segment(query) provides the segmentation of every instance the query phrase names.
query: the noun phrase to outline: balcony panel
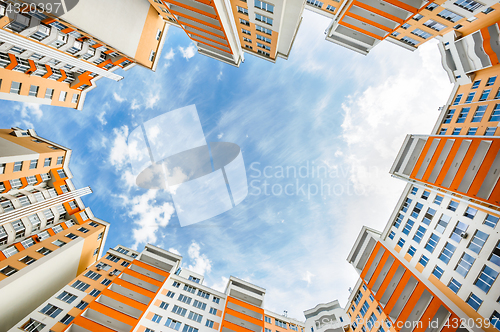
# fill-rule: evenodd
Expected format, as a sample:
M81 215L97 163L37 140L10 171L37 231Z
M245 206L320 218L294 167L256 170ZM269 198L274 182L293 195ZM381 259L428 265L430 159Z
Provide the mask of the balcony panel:
M133 327L118 320L110 317L106 315L92 309L87 309L82 316L104 326L112 329L118 332L130 332Z
M478 197L485 199L489 199L490 196L494 188L498 182L500 175L500 152L495 158L482 184L477 194Z
M375 282L373 286L372 287L372 291L376 294L378 291L381 285L385 279L387 275L395 260L393 256L389 256L384 265Z
M433 297L431 293L425 290L423 292L409 316L405 321L412 322L411 326L404 325L404 321L401 325L403 325L403 328L401 328L400 332L412 332L416 323L419 322L424 312L427 308L429 304ZM424 322L421 323L424 324Z
M398 25L398 23L388 19L382 16L378 15L360 7L353 5L349 11L351 13L362 17L366 19L374 22L384 26L392 30L394 30Z
M389 315L392 320L392 321L396 321L397 317L398 318L409 299L416 287L418 283L417 279L415 279L412 275L406 284L402 292L396 302Z
M108 289L116 293L127 297L136 301L147 305L151 300L151 298L149 297L136 292L128 289L120 285L116 284L112 284Z
M406 270L401 264L396 271L394 275L380 300L380 303L385 307L393 293L395 289L399 283Z
M262 314L241 306L232 302L228 302L227 305L228 308L241 313L259 320L261 320L263 319Z
M472 142L471 140L463 140L456 154L450 167L447 172L445 177L441 185L444 187L449 188L457 173Z
M225 320L231 323L242 327L255 332L262 332L263 328L260 326L244 320L238 317L229 314L225 314Z
M481 141L478 148L475 153L473 158L458 188L459 192L467 193L472 183L479 170L492 143L492 141Z
M342 21L342 22L346 23L373 34L383 38L384 37L388 34L388 32L367 23L354 18L353 17L345 16Z
M436 163L435 163L429 178L428 182L432 183L436 183L437 178L441 171L444 164L447 159L450 152L455 142L456 141L452 139L448 139L445 144L440 154Z
M123 280L145 289L155 293L158 291L159 287L140 279L130 275L123 273L119 278Z
M374 8L391 15L396 17L402 20L406 20L410 15L410 13L398 7L392 5L384 1L376 0L356 0L364 4Z
M162 282L165 280L165 276L155 273L149 270L134 264L133 263L130 267L131 270L141 274L147 276L160 282Z
M95 301L102 304L115 310L126 314L132 317L137 319L141 316L142 312L141 310L135 308L125 304L112 298L108 297L104 295L102 295Z
M435 153L438 146L441 141L441 139L433 139L424 159L417 173L416 178L421 180L427 169Z
M425 332L440 332L447 320L449 319L450 313L444 306L440 306L440 307L430 322Z

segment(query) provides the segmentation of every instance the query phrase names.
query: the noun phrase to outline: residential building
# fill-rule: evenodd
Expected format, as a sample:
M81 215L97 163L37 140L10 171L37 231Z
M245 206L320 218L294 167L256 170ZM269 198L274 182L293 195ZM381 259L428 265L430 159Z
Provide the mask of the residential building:
M179 331L189 332L206 331L246 331L263 332L266 325L278 332L293 330L303 332L304 325L299 321L270 312L263 308L265 289L231 276L223 293L203 285L204 277L194 272L181 268L182 257L152 245L146 245L143 251L139 252L120 246L110 249L103 258L60 289L17 323L10 331L67 331L71 332L98 331L138 331L143 332L164 331L166 327Z
M416 185L425 186L441 192L448 197L452 197L461 202L472 202L484 209L499 210L500 202L500 187L498 183L500 163L500 138L494 136L490 137L466 136L440 136L408 135L405 140L391 169L390 173L395 177Z
M0 302L0 330L6 331L22 318L69 281L86 269L90 265L97 261L106 238L109 224L95 217L90 209L85 207L80 197L92 193L89 187L76 189L71 180L73 176L68 167L72 151L60 145L38 136L34 130L23 130L19 128L11 129L0 129L0 292L8 301Z
M9 2L0 2L0 98L2 99L82 109L87 92L95 88L97 81L103 77L117 81L124 78L115 72L119 68L126 70L137 64L155 71L170 22L163 16L146 0L111 0L104 2L96 0L79 1L72 10L60 16L56 16L37 7L33 7L25 12L20 13L12 8L13 4Z
M437 36L442 36L448 33L452 33L460 35L466 35L492 24L500 20L500 5L494 1L475 1L463 0L449 1L441 0L428 2L419 0L407 1L391 0L387 1L369 0L344 0L334 11L335 15L326 32L326 39L365 55L374 47L384 39L410 50L414 50L427 41Z
M328 303L322 303L317 305L313 308L304 311L304 315L306 319L305 326L305 331L324 332L333 331L337 332L350 330L351 320L339 303L337 299Z

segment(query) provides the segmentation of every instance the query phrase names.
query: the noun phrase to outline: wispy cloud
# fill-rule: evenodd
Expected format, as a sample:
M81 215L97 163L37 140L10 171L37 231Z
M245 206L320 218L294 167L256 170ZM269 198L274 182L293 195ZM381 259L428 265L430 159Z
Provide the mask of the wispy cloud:
M165 54L164 58L167 60L173 60L175 56L175 51L174 53L173 48L169 48L171 49Z
M113 91L113 96L114 100L120 103L121 103L126 100L126 98L119 95L118 93L114 92Z
M188 60L194 57L196 53L196 48L193 44L185 48L180 46L178 48L182 55L186 60Z

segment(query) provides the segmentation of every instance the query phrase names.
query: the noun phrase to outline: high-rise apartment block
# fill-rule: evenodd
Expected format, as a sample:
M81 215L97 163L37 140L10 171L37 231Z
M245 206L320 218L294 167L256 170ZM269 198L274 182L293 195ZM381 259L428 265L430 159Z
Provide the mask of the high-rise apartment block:
M34 130L23 130L19 128L0 129L0 292L4 299L0 304L0 330L5 331L44 301L60 288L95 262L100 255L107 235L108 223L96 218L90 209L84 206L81 197L91 193L90 187L76 189L71 180L72 174L68 167L71 155L71 150L38 136Z
M271 331L295 331L304 332L304 326L302 322L265 310L264 305L265 289L231 276L225 290L221 292L203 285L203 276L181 267L181 256L148 244L143 251L139 252L120 246L110 249L102 259L64 286L15 325L10 331L65 331L78 332L93 331L146 332L175 330L187 332L208 331L251 331L258 332Z

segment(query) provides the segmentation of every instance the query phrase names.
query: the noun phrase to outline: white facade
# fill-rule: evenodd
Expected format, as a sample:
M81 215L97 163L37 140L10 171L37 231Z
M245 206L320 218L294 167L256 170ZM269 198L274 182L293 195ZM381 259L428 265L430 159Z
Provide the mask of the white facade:
M339 304L338 300L326 303L318 304L314 308L304 311L304 314L306 318L305 327L306 331L323 332L343 332L349 328L351 321L345 310Z

